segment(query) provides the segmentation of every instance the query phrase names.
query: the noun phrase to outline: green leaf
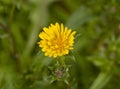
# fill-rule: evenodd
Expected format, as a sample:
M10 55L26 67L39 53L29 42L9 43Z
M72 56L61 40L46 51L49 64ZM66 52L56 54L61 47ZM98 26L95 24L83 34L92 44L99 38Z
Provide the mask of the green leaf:
M67 21L66 24L67 26L73 29L77 29L78 32L80 28L83 24L84 24L93 19L92 13L91 10L84 6L80 6L80 8L77 8L79 9L75 11L70 17Z
M112 75L111 74L106 72L107 73L101 72L93 83L91 87L89 88L92 89L103 89L104 86L108 83L111 78Z

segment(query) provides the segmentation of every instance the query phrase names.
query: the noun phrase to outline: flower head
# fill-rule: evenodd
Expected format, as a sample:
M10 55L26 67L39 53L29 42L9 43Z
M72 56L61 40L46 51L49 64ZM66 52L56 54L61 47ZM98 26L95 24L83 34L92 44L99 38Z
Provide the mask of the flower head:
M44 27L43 30L44 31L40 33L39 36L41 39L39 43L38 41L39 46L41 47L43 52L45 52L45 56L53 57L56 58L56 57L65 55L69 53L69 51L73 49L74 40L74 36L76 32L71 30L72 29L68 29L68 28L63 26L63 24L56 23L55 25L51 24L48 28Z

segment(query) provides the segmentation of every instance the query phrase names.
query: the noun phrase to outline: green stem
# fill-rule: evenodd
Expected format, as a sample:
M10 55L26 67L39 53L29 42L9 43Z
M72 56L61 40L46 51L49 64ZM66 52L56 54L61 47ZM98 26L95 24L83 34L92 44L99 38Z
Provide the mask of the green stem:
M57 59L60 64L60 65L65 66L66 65L64 59L64 57L60 57Z
M112 74L111 74L107 72L101 72L93 83L91 87L89 88L92 89L101 89L108 83L111 78Z
M13 20L15 9L16 5L15 7L16 3L15 0L12 5L12 7L9 15L8 22L8 26L4 27L4 31L5 29L6 33L7 31L10 37L11 42L13 49L13 54L16 64L17 67L19 72L22 73L20 61L19 55L16 44L14 36L11 30L12 30L12 26Z
M13 5L10 12L9 19L9 24L8 24L10 28L11 28L11 27L13 20L14 13L15 9L15 4L16 4L14 0Z
M60 57L56 60L59 62L60 66L64 67L66 71L67 64L66 66L65 61L65 57L63 56L64 57ZM67 80L63 81L67 84L67 89L71 89L71 86L69 81Z
M67 86L67 89L71 89L71 85L69 81L67 80L64 81Z

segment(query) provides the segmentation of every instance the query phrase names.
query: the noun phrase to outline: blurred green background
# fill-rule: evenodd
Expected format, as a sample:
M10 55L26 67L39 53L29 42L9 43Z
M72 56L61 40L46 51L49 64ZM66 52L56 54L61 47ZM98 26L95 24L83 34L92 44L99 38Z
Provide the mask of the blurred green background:
M120 1L118 0L0 0L0 89L120 89ZM71 66L69 69L69 77L66 78L69 84L64 81L65 80L61 81L55 80L55 82L49 67L54 66L56 60L48 57L45 57L41 50L38 46L37 42L40 40L38 36L39 32L41 31L43 27L48 27L51 23L55 24L57 22L62 23L69 28L78 32L75 37L75 42L74 49L69 55L65 56L65 63Z

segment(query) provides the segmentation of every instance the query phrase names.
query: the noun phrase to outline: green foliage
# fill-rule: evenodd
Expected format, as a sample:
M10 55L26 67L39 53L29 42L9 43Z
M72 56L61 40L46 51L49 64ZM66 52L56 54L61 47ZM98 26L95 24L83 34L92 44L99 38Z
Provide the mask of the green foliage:
M119 81L120 79L120 22L120 1L118 0L0 0L0 89L120 89ZM47 26L52 23L54 24L56 22L63 23L69 28L76 31L74 50L73 50L67 55L62 58L64 59L54 59L44 56L37 44L37 41L39 41L38 35L42 28Z

